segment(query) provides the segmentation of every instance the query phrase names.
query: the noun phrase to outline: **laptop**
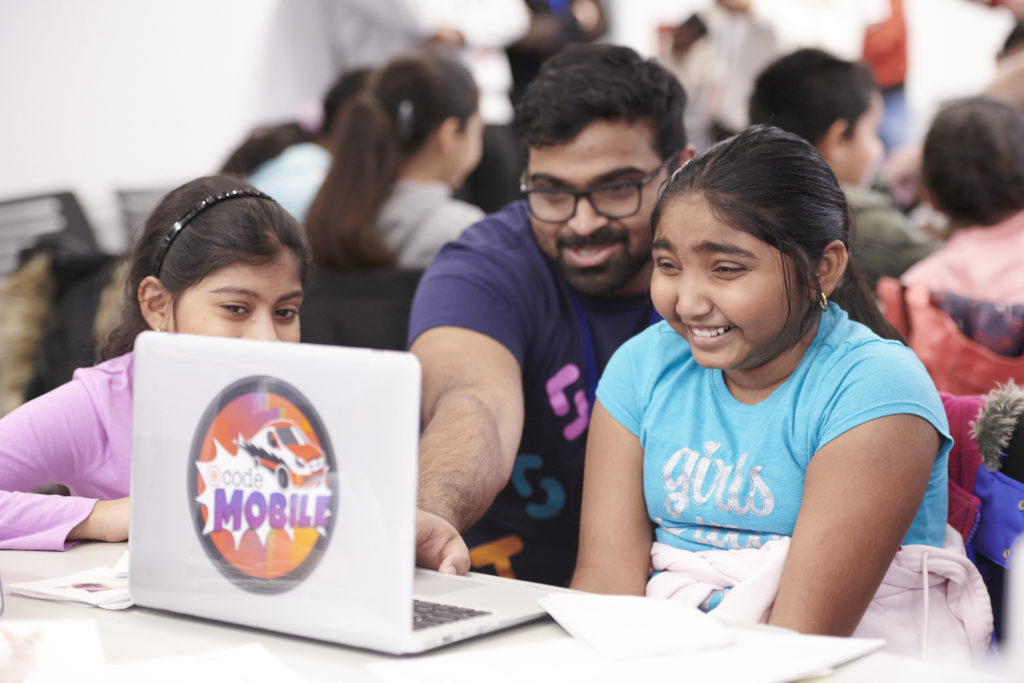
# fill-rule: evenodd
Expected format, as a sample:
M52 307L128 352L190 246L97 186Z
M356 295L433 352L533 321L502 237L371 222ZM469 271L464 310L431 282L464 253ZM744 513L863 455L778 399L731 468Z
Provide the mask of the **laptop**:
M396 654L419 652L543 616L538 600L558 588L486 575L452 576L414 567L421 368L414 356L406 352L145 332L135 343L129 587L134 604Z

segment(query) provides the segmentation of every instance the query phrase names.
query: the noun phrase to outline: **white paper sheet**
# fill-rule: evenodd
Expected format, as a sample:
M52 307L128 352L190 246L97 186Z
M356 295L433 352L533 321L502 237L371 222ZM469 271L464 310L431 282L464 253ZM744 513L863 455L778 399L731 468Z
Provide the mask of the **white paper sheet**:
M92 605L108 609L122 609L132 606L128 585L128 552L127 550L113 567L96 567L63 577L26 582L5 584L4 589L9 593L23 595L29 597Z
M587 644L603 656L614 659L672 654L725 647L735 641L736 635L714 618L691 606L678 601L652 599L639 596L601 595L582 593L553 593L539 601L541 606L573 637ZM634 624L642 624L643 628L630 628Z
M734 644L716 649L658 656L611 659L598 654L589 646L572 638L559 638L523 645L470 649L407 660L370 662L367 666L372 673L392 683L478 683L482 680L492 683L511 683L555 681L585 681L596 683L617 683L630 680L714 681L718 683L780 683L826 672L833 667L860 657L881 647L884 641L876 640L809 636L772 630L754 630L736 629ZM635 624L621 623L622 631L642 627Z

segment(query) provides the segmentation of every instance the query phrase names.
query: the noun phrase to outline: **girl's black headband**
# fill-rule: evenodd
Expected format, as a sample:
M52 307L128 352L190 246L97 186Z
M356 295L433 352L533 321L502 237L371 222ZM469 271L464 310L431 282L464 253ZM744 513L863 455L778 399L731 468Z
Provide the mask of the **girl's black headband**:
M254 197L274 201L270 196L258 190L252 189L236 189L208 197L199 202L194 206L179 220L173 224L163 239L155 255L153 272L154 276L158 277L164 259L169 248L180 232L202 211L222 201L242 197Z

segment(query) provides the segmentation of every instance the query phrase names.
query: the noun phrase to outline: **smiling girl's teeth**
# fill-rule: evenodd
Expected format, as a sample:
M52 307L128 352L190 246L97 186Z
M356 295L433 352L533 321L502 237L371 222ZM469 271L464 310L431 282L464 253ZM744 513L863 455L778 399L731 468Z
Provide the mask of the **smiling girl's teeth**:
M694 335L702 337L714 337L722 334L731 329L731 326L725 326L717 328L691 328Z

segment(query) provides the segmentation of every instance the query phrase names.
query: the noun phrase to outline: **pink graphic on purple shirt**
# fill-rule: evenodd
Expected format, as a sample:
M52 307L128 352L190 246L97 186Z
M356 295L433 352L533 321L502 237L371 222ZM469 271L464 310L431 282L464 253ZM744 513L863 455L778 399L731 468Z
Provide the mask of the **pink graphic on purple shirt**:
M556 372L546 383L546 388L550 405L556 415L563 416L569 414L572 405L576 407L577 417L563 428L564 439L571 441L576 439L583 434L589 423L589 404L585 392L581 389L576 391L571 405L565 389L580 378L580 370L575 364L569 363Z

